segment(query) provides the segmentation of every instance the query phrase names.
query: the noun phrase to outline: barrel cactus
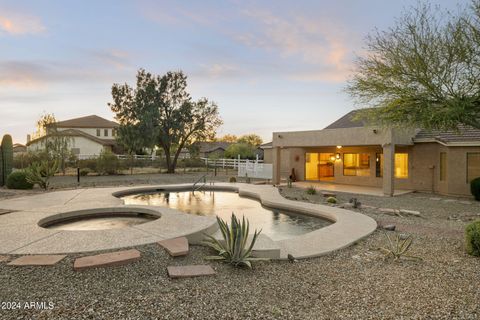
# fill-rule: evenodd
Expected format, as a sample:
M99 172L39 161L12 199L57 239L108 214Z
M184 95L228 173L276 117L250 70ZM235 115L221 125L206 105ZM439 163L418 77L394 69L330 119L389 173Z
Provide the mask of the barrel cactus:
M2 140L1 149L3 161L2 162L2 184L3 186L6 181L8 176L12 173L13 159L13 144L12 137L9 135L4 135Z

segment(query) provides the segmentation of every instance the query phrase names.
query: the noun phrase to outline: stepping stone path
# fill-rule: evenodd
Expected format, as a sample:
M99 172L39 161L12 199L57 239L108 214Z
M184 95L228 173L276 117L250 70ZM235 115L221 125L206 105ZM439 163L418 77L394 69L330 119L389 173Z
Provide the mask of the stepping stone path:
M65 255L30 255L26 256L23 256L12 261L8 263L8 265L17 266L50 266L54 265L66 257Z
M90 256L82 257L75 260L74 265L74 270L80 271L81 270L100 267L113 266L118 266L130 263L131 262L139 260L141 256L139 251L134 249L129 250L120 251Z
M183 237L178 237L180 238L169 239L158 242L158 244L164 248L169 254L171 257L183 256L187 255L189 252L189 244L187 238Z
M188 278L193 277L206 276L215 275L215 272L211 266L207 265L188 265L186 266L167 266L167 270L169 277L173 279L180 278Z
M9 260L9 257L8 256L4 256L0 255L0 262L4 262Z

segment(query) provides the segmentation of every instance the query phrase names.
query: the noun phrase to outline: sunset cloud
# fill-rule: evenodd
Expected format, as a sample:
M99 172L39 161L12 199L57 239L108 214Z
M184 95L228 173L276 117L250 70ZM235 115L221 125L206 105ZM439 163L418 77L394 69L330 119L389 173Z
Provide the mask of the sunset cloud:
M46 32L46 28L42 22L38 17L27 14L5 10L2 9L0 15L0 34L3 33L11 35L19 35L38 34Z

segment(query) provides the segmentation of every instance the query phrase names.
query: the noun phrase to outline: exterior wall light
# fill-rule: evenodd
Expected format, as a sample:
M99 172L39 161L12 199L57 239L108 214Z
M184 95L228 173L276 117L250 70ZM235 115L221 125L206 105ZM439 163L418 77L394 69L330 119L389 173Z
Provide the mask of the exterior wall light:
M336 147L337 149L341 149L343 147L341 145L337 145Z
M330 158L331 161L335 161L336 159L336 158L333 154Z
M340 153L336 153L336 160L340 160L341 158L341 157Z

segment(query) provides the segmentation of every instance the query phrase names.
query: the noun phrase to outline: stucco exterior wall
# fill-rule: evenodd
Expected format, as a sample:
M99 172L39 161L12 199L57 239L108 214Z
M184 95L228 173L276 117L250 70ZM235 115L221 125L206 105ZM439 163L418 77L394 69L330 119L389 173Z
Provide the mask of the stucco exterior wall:
M101 144L86 138L77 136L72 138L70 146L71 149L78 148L80 149L80 155L99 155L104 148L105 147ZM33 152L42 150L45 148L44 144L44 140L39 140L31 143L27 148L28 151L33 151Z
M270 165L273 161L272 154L272 149L270 148L268 149L264 149L264 163L269 163Z

